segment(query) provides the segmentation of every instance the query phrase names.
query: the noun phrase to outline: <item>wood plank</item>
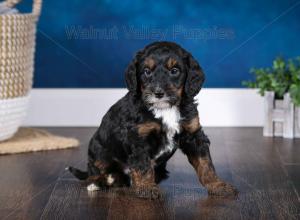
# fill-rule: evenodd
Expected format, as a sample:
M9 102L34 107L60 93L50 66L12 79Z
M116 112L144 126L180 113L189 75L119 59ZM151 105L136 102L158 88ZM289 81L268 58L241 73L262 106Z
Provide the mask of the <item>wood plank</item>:
M294 187L286 173L277 150L274 147L274 143L277 139L259 136L258 129L250 128L229 128L224 131L224 135L230 137L225 142L226 147L234 182L240 191L239 200L239 205L241 209L242 217L249 217L250 212L255 218L270 219L278 218L281 219L297 219L300 215L300 203ZM248 215L245 215L244 208L245 206L249 210Z
M300 165L300 138L292 139L279 138L275 138L273 141L273 147L277 148L278 150L283 163L286 164L295 164Z
M82 184L77 180L71 179L60 179L55 186L47 204L46 205L41 217L41 219L104 219L107 217L108 211L111 205L111 200L114 195L113 193L97 191L98 192L88 192L86 189L86 185Z
M300 200L300 170L300 165L285 165L285 169L287 170L287 175L288 173L289 178L292 182L292 183L295 188L296 189L299 200Z
M69 136L75 136L79 138L82 144L79 149L75 149L59 150L40 152L9 155L4 155L0 157L0 173L2 173L0 180L0 184L1 188L0 193L0 219L4 218L15 219L33 219L37 218L41 215L43 208L47 202L57 179L61 176L66 174L64 168L68 165L77 163L81 160L86 157L86 148L87 142L94 128L90 129L72 128L50 128L49 131L62 135Z
M87 143L95 128L52 128L48 130L62 135L78 137L82 143L80 149L54 151L4 156L0 157L0 170L2 174L0 180L0 219L135 219L273 219L300 219L300 212L299 193L299 169L300 158L298 140L290 140L279 138L270 138L262 137L262 128L206 128L205 130L211 141L211 153L218 174L225 180L237 186L240 191L239 198L219 198L207 196L207 192L199 183L194 170L187 160L186 156L178 150L169 162L167 168L170 172L170 177L159 185L165 195L159 200L145 200L127 195L120 196L113 191L87 192L85 185L63 170L66 165L72 165L85 169L87 158Z

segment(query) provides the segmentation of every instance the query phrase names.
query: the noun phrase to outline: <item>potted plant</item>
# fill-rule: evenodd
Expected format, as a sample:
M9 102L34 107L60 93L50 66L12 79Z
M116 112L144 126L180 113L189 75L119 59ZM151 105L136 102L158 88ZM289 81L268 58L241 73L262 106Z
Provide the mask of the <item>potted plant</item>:
M255 75L255 81L244 81L243 84L250 88L258 88L260 94L264 97L265 109L264 132L264 136L282 136L288 138L300 137L300 57L294 58L287 61L281 57L277 57L273 62L273 66L270 68L254 68L249 71Z

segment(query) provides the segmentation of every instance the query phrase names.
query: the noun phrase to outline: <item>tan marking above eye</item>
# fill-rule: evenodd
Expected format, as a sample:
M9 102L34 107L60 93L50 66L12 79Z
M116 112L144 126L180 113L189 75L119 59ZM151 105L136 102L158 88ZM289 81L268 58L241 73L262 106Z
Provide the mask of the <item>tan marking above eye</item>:
M156 64L155 65L155 60L152 58L146 58L144 62L145 66L149 68L150 70L154 69L154 68Z
M176 66L177 62L178 61L173 58L169 58L167 62L167 66L169 70L170 69Z
M145 136L149 135L150 133L154 131L158 132L162 129L161 128L160 124L159 124L155 122L145 122L147 123L139 124L137 125L138 133L139 135L144 137Z

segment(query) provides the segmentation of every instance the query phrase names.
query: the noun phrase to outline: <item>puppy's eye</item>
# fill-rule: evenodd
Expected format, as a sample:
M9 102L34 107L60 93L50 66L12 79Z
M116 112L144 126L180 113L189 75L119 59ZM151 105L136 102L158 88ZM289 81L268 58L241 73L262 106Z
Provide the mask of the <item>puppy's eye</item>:
M178 75L179 73L179 69L177 68L172 68L170 71L171 75Z
M148 77L152 75L152 73L150 69L149 68L145 68L143 73Z

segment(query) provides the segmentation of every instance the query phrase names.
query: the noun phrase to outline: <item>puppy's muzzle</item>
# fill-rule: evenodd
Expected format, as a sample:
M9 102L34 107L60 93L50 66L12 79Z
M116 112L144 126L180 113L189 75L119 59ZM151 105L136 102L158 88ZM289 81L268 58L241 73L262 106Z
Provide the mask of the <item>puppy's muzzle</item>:
M154 92L155 97L159 99L163 98L165 94L163 89L158 87L159 88L155 88L153 94Z

